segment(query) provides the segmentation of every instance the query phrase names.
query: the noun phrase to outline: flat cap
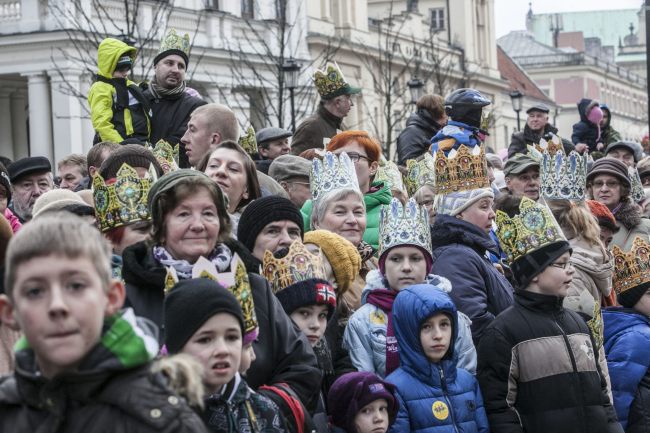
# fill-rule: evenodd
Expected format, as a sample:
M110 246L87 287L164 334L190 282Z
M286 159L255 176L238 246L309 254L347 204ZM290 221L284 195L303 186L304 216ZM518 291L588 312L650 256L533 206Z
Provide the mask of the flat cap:
M546 113L548 114L550 112L550 108L546 105L542 103L541 103L534 105L525 111L528 115L531 112L536 111Z
M299 156L289 154L285 154L273 160L269 168L268 175L278 182L285 181L288 179L298 177L304 177L309 179L312 162Z
M607 154L611 151L618 149L623 149L627 150L631 153L633 157L635 162L638 162L643 152L642 147L639 143L628 141L616 141L618 142L611 143L607 146L605 150L605 154Z
M512 175L516 175L520 174L526 170L531 167L535 167L540 168L539 162L528 155L519 153L514 155L506 161L505 166L503 171L505 176L508 177Z
M287 138L293 136L292 132L289 131L282 128L272 127L260 129L256 134L256 139L258 146L264 143L276 140Z
M50 161L46 157L40 156L35 156L33 157L28 157L22 158L10 164L7 168L12 183L14 183L23 176L35 173L40 173L51 172L52 170Z

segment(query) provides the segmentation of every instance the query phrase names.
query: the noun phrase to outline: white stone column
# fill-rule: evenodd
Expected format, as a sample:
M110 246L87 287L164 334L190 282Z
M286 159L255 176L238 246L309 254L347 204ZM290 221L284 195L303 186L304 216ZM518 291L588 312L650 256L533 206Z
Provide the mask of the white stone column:
M83 131L81 118L82 114L81 101L79 98L80 90L80 71L70 70L62 70L60 74L51 75L52 125L54 148L54 158L53 163L72 153L85 153L83 139Z
M53 158L52 136L51 111L48 77L42 72L25 74L28 78L28 96L29 118L29 131L30 155L35 156L44 156L54 163Z
M10 100L10 106L12 125L13 159L18 159L29 155L27 127L27 109L24 89L20 89L12 93Z
M0 149L2 149L2 154L7 157L14 159L13 150L12 121L10 103L10 94L12 89L4 89L0 91Z

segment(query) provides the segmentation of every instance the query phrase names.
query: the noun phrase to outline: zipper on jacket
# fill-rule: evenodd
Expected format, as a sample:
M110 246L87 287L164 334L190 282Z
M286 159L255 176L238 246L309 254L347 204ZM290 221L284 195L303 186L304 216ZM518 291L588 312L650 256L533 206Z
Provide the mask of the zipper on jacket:
M451 404L450 400L448 396L448 390L443 370L440 366L439 370L441 382L441 387L443 391L443 396L448 408L454 430L456 433L460 433L456 424L455 418L454 417L453 408Z

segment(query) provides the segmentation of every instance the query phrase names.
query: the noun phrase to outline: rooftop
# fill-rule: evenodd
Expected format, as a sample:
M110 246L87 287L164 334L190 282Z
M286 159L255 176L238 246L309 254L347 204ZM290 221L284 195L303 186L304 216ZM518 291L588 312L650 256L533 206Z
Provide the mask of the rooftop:
M510 91L518 90L526 96L542 101L549 105L555 105L555 102L548 97L516 62L499 46L497 46L497 56L498 68L502 78L508 81Z

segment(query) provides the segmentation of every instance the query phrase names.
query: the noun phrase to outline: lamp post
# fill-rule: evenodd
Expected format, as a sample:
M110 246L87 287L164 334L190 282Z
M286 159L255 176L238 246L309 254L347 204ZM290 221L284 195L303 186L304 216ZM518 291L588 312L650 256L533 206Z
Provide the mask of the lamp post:
M295 132L295 119L294 96L294 90L298 84L298 79L299 73L301 69L301 65L292 58L294 57L291 57L285 61L282 66L282 70L284 75L284 80L285 84L289 91L290 95L291 120L292 132Z
M407 82L407 85L411 94L411 104L416 104L419 99L423 96L424 90L424 82L415 76Z
M513 109L516 113L517 123L517 130L521 132L520 121L520 112L522 109L523 98L524 96L519 90L515 90L509 94L511 100Z

